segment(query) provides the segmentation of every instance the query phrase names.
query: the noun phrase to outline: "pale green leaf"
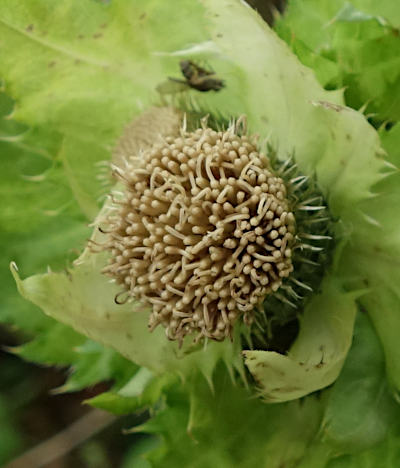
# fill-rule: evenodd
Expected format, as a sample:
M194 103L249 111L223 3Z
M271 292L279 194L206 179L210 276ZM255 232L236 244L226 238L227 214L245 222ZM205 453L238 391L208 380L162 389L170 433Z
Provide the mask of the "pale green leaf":
M343 292L335 279L328 277L324 280L321 293L314 295L310 302L306 307L300 322L300 334L286 356L272 351L244 351L245 360L246 364L257 383L260 394L266 401L277 402L295 399L317 390L324 388L335 381L341 370L352 341L353 327L356 311L355 295Z
M344 254L344 258L349 259L343 264L344 274L358 275L364 287L369 288L369 292L360 299L369 314L380 337L385 352L387 369L391 382L398 391L400 387L400 348L398 338L400 327L400 293L399 289L400 279L400 232L398 220L400 215L400 172L392 167L387 169L391 172L376 188L377 196L361 206L364 219L355 220L353 236L353 243ZM400 125L398 124L388 132L382 131L382 138L388 150L389 162L400 167ZM349 258L350 248L353 258Z
M358 316L352 347L340 376L330 392L322 424L323 428L322 438L325 443L333 448L334 453L352 453L367 449L384 440L391 425L396 418L397 406L390 394L386 378L385 361L382 347L369 319L364 313Z

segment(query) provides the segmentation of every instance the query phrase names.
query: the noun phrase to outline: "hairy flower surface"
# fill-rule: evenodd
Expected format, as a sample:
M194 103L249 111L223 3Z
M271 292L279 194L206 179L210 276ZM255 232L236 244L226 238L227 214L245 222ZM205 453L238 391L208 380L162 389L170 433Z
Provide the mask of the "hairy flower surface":
M247 322L251 321L251 313L267 294L277 291L285 278L292 272L292 248L295 237L295 222L283 180L274 174L265 155L258 152L255 139L237 133L235 124L228 129L218 132L205 126L193 132L183 132L179 138L169 137L133 159L127 158L125 170L115 169L126 187L124 200L117 203L117 213L110 218L113 228L105 248L112 252L110 264L105 271L122 283L130 296L153 305L149 325L151 329L162 323L170 339L182 339L184 335L194 332L213 339L219 340L231 335L233 324L243 314Z

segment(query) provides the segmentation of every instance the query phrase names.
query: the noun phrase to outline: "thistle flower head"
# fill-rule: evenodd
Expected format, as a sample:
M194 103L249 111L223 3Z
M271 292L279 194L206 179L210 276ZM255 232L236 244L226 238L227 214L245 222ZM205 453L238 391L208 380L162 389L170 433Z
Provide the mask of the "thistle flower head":
M284 180L274 173L267 157L258 151L256 138L242 134L240 120L224 131L216 131L204 125L193 132L182 131L178 137L170 136L142 152L138 157L126 160L125 168L115 168L116 173L126 186L123 200L118 200L116 211L108 224L111 228L105 248L111 252L110 263L104 270L121 284L128 297L134 297L152 306L149 327L153 330L159 323L165 327L168 338L182 340L185 335L194 333L220 341L230 335L235 321L242 316L247 324L252 321L252 311L269 294L276 292L292 271L292 249L295 239L295 221Z

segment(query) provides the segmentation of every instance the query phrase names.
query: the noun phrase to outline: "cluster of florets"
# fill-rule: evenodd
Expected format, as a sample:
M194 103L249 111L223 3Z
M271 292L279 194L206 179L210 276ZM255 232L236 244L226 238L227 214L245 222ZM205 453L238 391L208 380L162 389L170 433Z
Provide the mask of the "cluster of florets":
M291 210L284 181L272 172L267 156L258 152L255 139L244 135L238 135L234 125L225 131L216 131L205 126L193 132L182 131L179 137L167 137L135 158L127 159L124 168L116 168L117 175L125 184L124 197L117 202L115 214L107 221L111 228L104 248L112 253L105 272L115 278L128 295L152 306L149 325L152 330L161 323L165 328L168 338L181 341L185 335L195 333L219 341L230 335L235 322L241 315L247 323L251 322L252 312L265 296L278 290L282 282L292 271L292 249L295 232L295 219Z

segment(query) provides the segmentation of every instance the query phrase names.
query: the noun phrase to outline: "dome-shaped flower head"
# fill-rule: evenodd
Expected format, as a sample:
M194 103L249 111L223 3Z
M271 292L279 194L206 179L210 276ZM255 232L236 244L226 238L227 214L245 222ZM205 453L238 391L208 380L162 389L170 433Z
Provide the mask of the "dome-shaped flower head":
M214 131L203 121L203 127L191 132L182 131L179 137L167 136L164 141L126 161L124 168L115 167L115 172L125 185L125 198L117 202L115 209L107 224L113 228L104 247L112 253L106 272L120 284L130 297L146 303L152 307L149 323L151 330L161 323L166 329L168 338L182 341L185 335L196 334L216 340L221 340L232 335L233 326L240 315L247 322L251 321L253 311L267 295L277 291L293 270L292 251L295 241L295 220L284 181L273 172L266 155L258 152L257 143L245 135L238 135L234 124L224 131Z
M157 374L176 372L183 375L199 370L209 379L220 359L243 376L248 369L262 398L271 402L294 399L330 385L339 375L352 340L353 326L360 296L379 285L368 264L376 236L375 229L384 229L386 218L378 221L369 211L374 186L384 178L385 165L378 135L361 114L343 106L342 94L321 89L311 71L301 65L258 17L239 2L210 2L192 3L200 10L190 12L205 21L207 27L194 33L182 19L179 35L155 42L147 56L148 88L139 106L136 97L128 103L121 99L125 112L112 129L114 150L113 172L119 182L96 219L90 244L68 274L51 273L17 281L22 294L42 307L45 312L110 347ZM139 113L144 101L149 109L156 98L156 86L178 71L180 57L195 63L197 59L210 62L225 87L200 93L191 87L183 93L197 93L196 99L171 99L169 107L160 106ZM142 89L145 79L138 72L131 90ZM390 368L392 380L398 385L397 365ZM133 114L135 119L120 137ZM379 248L386 251L385 235ZM364 303L373 307L373 301L366 299Z

